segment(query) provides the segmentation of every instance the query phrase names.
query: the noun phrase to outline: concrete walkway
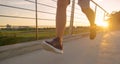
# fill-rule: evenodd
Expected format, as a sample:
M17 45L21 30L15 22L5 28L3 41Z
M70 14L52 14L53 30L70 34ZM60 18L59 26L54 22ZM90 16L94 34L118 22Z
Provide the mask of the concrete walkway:
M39 50L29 53L22 55L17 56L10 58L0 61L0 64L120 64L120 50L119 52L120 46L120 31L115 31L117 32L103 33L98 34L95 40L91 40L87 37L76 39L74 39L67 41L64 42L64 53L62 55L58 54L57 54L43 50Z

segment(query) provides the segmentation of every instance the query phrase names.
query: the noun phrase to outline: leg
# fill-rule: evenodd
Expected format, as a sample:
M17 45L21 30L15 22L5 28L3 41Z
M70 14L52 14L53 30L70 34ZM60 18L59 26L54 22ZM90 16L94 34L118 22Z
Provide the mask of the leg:
M95 25L95 15L94 11L90 8L85 9L83 8L82 10L84 14L86 14L87 17L90 23L90 27L91 26Z
M70 2L70 0L58 0L57 5L56 19L56 36L60 38L61 41L63 39L64 29L65 31L66 19L66 9L68 5Z
M94 11L90 8L90 0L79 0L78 3L81 7L82 11L87 17L90 23L90 27L91 26L95 25L95 15Z
M66 22L66 9L68 5L70 2L70 0L58 0L57 2L57 6L56 19L56 38L51 41L44 41L42 44L43 48L44 48L49 51L52 51L56 53L63 53L63 48L62 41L65 28Z
M78 3L81 7L82 11L87 17L90 23L90 39L94 39L96 36L96 30L95 19L95 15L94 11L90 8L90 0L79 0Z

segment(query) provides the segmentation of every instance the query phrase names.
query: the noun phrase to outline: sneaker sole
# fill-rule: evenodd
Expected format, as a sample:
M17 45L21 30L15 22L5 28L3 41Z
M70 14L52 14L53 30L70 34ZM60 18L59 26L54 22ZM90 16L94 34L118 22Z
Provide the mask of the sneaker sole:
M44 49L48 51L55 52L56 53L63 54L63 51L55 48L55 47L52 46L48 44L44 41L41 43Z

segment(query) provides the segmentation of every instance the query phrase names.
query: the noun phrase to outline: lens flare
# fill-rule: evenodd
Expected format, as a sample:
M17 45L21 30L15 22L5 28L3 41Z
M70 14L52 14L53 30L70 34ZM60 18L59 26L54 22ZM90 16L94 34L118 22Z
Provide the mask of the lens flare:
M107 22L97 22L96 24L99 26L106 28L110 27L109 26L109 23Z

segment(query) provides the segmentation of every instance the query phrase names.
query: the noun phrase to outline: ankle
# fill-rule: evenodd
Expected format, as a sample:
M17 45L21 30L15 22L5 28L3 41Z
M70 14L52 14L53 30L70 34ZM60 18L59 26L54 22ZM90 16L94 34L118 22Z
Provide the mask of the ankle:
M59 37L54 38L58 40L59 40L61 43L63 39Z
M90 28L92 28L96 27L96 24L92 24L91 26L90 24Z

